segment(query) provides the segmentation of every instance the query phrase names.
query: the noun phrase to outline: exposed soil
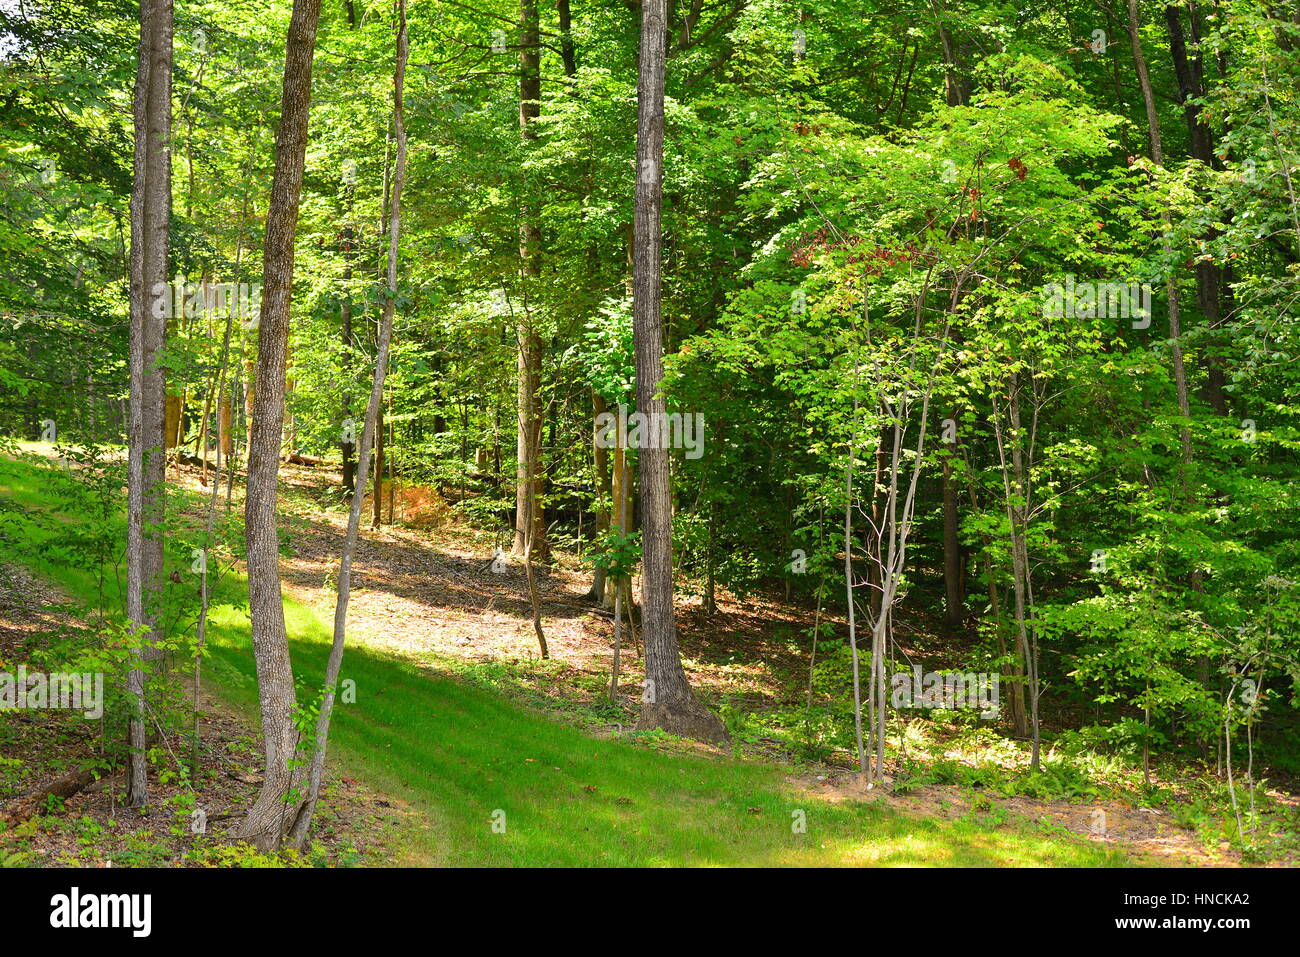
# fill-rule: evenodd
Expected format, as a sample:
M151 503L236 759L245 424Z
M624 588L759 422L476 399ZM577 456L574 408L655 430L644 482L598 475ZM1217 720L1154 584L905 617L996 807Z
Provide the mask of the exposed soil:
M1165 810L1140 808L1114 801L1093 801L1081 804L984 794L949 786L922 786L906 793L896 793L888 787L867 788L856 774L833 773L802 775L797 780L806 793L825 801L879 801L910 816L952 819L971 817L985 823L995 823L1003 815L1041 826L1045 833L1062 831L1100 843L1120 846L1133 857L1153 865L1175 867L1200 866L1230 867L1241 866L1240 855L1226 844L1210 848L1191 831L1174 824Z

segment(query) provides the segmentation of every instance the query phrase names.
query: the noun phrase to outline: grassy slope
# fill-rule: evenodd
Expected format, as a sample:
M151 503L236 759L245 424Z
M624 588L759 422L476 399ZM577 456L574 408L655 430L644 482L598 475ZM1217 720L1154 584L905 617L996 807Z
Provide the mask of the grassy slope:
M350 647L346 655L342 678L356 681L357 703L337 708L331 749L337 765L416 808L423 823L398 837L395 863L473 865L1035 865L1102 866L1127 863L1120 853L1073 838L1006 826L993 829L973 821L908 818L875 804L831 803L798 793L776 767L728 759L672 754L620 741L594 738L487 693L455 682L414 663L363 647ZM242 579L224 583L210 615L211 658L206 673L222 695L255 717L256 689ZM296 672L307 687L319 687L328 649L330 626L307 608L286 599L285 610ZM42 466L0 458L0 494L31 508L42 506ZM0 560L21 560L81 600L92 598L96 587L90 572L0 551ZM807 834L792 834L793 811L806 812ZM494 833L490 822L496 810L505 811L506 833Z

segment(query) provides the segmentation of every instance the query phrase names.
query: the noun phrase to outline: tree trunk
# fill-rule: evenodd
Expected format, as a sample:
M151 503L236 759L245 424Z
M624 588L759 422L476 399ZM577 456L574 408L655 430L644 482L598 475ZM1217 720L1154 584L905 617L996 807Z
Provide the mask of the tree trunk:
M542 418L540 391L542 344L532 316L533 287L541 277L541 232L529 182L524 182L520 213L519 239L524 295L517 329L518 415L515 535L511 553L522 557L527 551L532 557L546 558L549 553L542 496L544 477L540 461ZM540 66L540 30L536 0L520 0L519 105L519 128L525 151L529 149L537 137L535 122L540 114L541 79ZM523 524L531 518L531 529Z
M571 13L570 0L556 0L556 5L560 35L561 56L566 76L571 77L576 73L577 66L575 49L571 29Z
M378 420L387 368L397 293L397 266L400 230L400 201L404 181L407 145L403 104L404 78L409 51L405 0L398 0L398 28L396 64L394 78L394 125L396 141L395 171L390 211L390 239L387 279L388 291L378 336L376 365L363 428L359 458L359 473L364 477L369 465L369 456L379 425ZM322 782L332 713L344 649L352 564L358 538L363 495L353 493L340 567L332 643L326 670L324 696L318 716L306 798L291 829L290 844L301 851L307 841Z
M660 276L666 34L665 0L643 0L638 93L638 127L634 245L634 325L637 407L654 425L648 430L653 437L667 407L659 390L663 372L663 351ZM660 440L643 442L639 452L643 540L643 627L647 684L637 728L658 728L687 737L724 743L729 736L719 719L697 702L680 661L674 616L671 502L668 451Z
M1191 156L1213 170L1222 167L1215 154L1212 133L1208 124L1202 121L1201 108L1197 101L1206 94L1200 50L1200 16L1196 3L1189 3L1189 18L1195 52L1189 57L1179 6L1167 5L1165 11L1170 41L1170 50L1178 86L1178 96L1183 106L1189 137ZM1224 279L1224 271L1216 262L1198 260L1195 265L1198 305L1211 331L1220 327L1222 299L1227 289ZM1227 415L1226 392L1226 375L1221 363L1213 353L1213 336L1202 354L1207 377L1202 393L1205 400L1219 415ZM1204 237L1212 242L1219 233L1211 229Z
M942 463L943 534L945 601L945 623L948 628L955 631L961 628L965 618L964 559L959 536L960 522L957 487L952 477L951 455L944 455Z
M294 258L294 240L303 174L311 89L312 63L321 0L295 0L288 32L274 176L267 213L263 265L263 283L252 422L250 427L245 514L250 611L265 754L265 778L259 798L234 833L265 851L278 846L297 810L286 807L294 775L289 766L298 745L294 719L296 700L279 577L279 543L276 518L279 455L284 414L287 352Z
M131 201L130 308L130 405L128 471L127 614L139 643L127 681L132 707L128 728L127 804L138 807L147 801L145 702L146 675L142 662L158 657L149 632L158 626L163 563L163 541L165 458L165 381L156 359L163 346L171 291L167 282L171 192L171 93L173 14L172 0L141 0L138 74L134 94L134 177Z
M227 460L230 458L232 450L232 414L231 397L228 391L223 391L219 397L218 408L218 446L220 455Z
M614 451L611 504L612 516L609 521L610 527L623 536L631 532L631 506L630 471L628 467L625 445L626 435L620 422L619 441ZM614 608L617 596L628 581L626 577L615 576L607 581L602 601L603 607Z
M612 491L609 471L608 450L593 438L594 469L596 474L598 502L597 511L596 536L601 538L610 528L611 503ZM594 603L603 604L606 584L606 569L598 565L593 571L593 584L588 596ZM593 388L592 392L593 414L593 422L597 422L607 409L604 397ZM603 429L598 424L594 428L594 435L599 436Z
M1011 426L1010 445L1015 502L1008 496L1009 521L1011 525L1015 616L1021 653L1028 682L1029 717L1032 739L1031 768L1038 770L1040 758L1039 684L1037 661L1038 654L1036 628L1032 619L1030 574L1031 570L1027 548L1030 491L1027 470L1022 451L1021 437L1022 433L1017 376L1011 373L1008 406Z
M381 402L377 412L377 427L372 489L372 517L371 526L376 529L380 527L382 520L382 496L385 453L383 399L381 395Z
M343 384L344 392L342 413L345 421L351 418L351 364L354 341L351 293L353 228L349 225L344 227L342 235L344 263L343 274L343 294L341 302L341 335ZM342 464L341 483L350 496L356 493L356 466L354 455L356 450L355 429L344 429L340 441L340 448Z
M544 511L541 499L542 479L538 462L542 421L540 384L541 341L531 328L531 320L525 317L520 320L517 366L518 383L517 390L517 451L515 533L512 554L523 556L531 537L534 554L544 556L548 551L545 534ZM532 528L527 527L530 517Z

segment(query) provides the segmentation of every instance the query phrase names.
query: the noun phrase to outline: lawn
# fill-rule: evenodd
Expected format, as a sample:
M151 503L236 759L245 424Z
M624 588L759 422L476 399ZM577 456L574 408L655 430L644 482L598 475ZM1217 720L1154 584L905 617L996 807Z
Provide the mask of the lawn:
M782 767L727 757L689 755L639 742L594 737L406 659L355 645L348 648L341 678L355 682L356 702L338 706L330 749L333 765L414 808L413 823L393 836L394 862L404 864L519 866L797 865L802 866L1116 866L1130 863L1120 851L1030 826L906 816L872 802L830 802L801 793ZM256 688L242 578L230 575L216 593L210 616L208 684L255 722ZM20 514L9 514L9 544L0 534L0 561L21 561L78 600L93 600L97 586L94 571L47 559L39 549L15 548L15 539L30 543L42 533ZM286 598L285 611L296 674L306 688L319 688L329 647L330 625L310 609ZM49 464L0 457L0 495L28 508L46 508ZM803 834L792 825L805 819Z

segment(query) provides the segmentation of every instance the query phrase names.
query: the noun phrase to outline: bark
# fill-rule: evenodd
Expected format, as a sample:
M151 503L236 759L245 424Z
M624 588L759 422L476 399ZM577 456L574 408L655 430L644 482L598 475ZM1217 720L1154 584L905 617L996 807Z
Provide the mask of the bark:
M941 0L932 0L932 7L935 17L943 55L945 79L945 90L947 106L965 105L969 98L966 80L961 76L958 61L958 56L953 38L945 20L947 14Z
M67 800L85 789L106 772L102 770L80 769L71 771L25 795L0 809L0 823L13 827L44 811L49 798L53 797Z
M598 495L596 533L598 538L603 537L610 527L611 501L612 492L609 471L608 451L595 439L603 430L598 426L593 426L593 453ZM598 565L594 570L592 587L587 597L597 604L603 604L606 581L606 569ZM592 393L593 413L593 422L597 421L607 410L605 398L593 389Z
M960 522L957 487L952 475L951 456L944 456L942 466L943 537L945 597L945 622L948 628L953 630L960 629L964 622L965 615L964 560L959 535Z
M184 394L167 394L165 400L165 436L166 448L169 450L178 446L182 443L184 436L183 416L184 410Z
M576 73L577 65L574 44L571 29L571 13L570 0L557 0L556 4L560 33L561 58L563 63L565 75L571 77Z
M250 610L265 754L265 778L259 798L234 833L265 851L278 846L294 813L286 806L294 776L289 765L298 746L294 720L296 700L279 577L279 546L276 517L279 454L284 415L287 353L294 258L294 239L304 169L313 57L321 0L295 0L289 25L273 183L267 212L263 264L263 284L252 420L250 428L245 514Z
M221 393L218 404L218 452L227 459L231 456L232 448L232 409L230 392L226 391Z
M369 465L369 457L379 426L378 422L390 349L397 291L397 270L400 229L400 202L404 183L407 149L403 100L405 72L409 53L405 0L398 0L398 30L396 63L394 77L394 124L396 147L394 178L390 209L390 236L387 281L388 293L378 334L376 365L361 438L358 471L364 477ZM353 494L350 506L347 531L341 560L331 650L327 663L324 694L315 729L315 745L310 766L307 796L291 829L290 844L301 850L307 841L323 778L333 706L344 651L352 565L358 539L363 495Z
M1164 166L1164 161L1159 120L1149 74L1140 43L1138 5L1136 0L1128 0L1128 31L1137 74L1143 97L1148 127L1151 157L1156 166ZM1171 344L1171 357L1180 412L1185 419L1190 417L1190 406L1186 372L1181 343L1181 326L1176 277L1171 270L1167 283L1169 330L1168 337ZM1184 465L1192 462L1192 451L1190 429L1185 423L1180 429ZM1169 218L1166 210L1163 243L1167 254L1169 251Z
M383 402L381 395L381 403L377 412L377 427L375 453L375 462L373 470L372 495L372 516L371 527L377 529L382 524L382 495L385 454Z
M611 527L619 533L625 535L632 531L630 475L625 448L626 435L620 431L618 444L614 451L611 505L613 516L610 520ZM628 581L627 576L617 577L607 580L603 600L604 607L613 608L618 594Z
M158 361L165 337L166 320L161 297L169 297L167 257L171 208L171 92L173 13L172 0L143 0L140 10L141 27L137 78L134 95L134 177L131 202L130 307L130 408L128 466L127 614L139 642L127 683L133 711L128 723L127 804L138 807L147 801L145 706L146 676L143 661L157 657L149 633L158 626L162 575L165 460L165 381Z
M521 268L524 292L516 335L518 342L517 370L518 374L517 405L518 417L515 534L511 553L522 557L528 551L532 556L544 558L548 555L542 494L544 479L540 461L542 418L540 387L542 344L536 328L531 306L533 287L541 276L541 230L529 183L523 183L524 197L521 203L519 235ZM538 139L535 123L540 114L541 79L540 66L540 30L536 0L520 0L519 105L519 129L525 151Z
M1192 156L1211 169L1221 168L1215 152L1211 129L1202 119L1202 109L1195 100L1205 95L1202 59L1199 51L1200 15L1196 3L1189 3L1189 19L1192 39L1198 51L1189 56L1180 9L1172 5L1166 5L1165 12L1170 41L1170 50L1178 86L1178 95L1184 110ZM1224 271L1217 263L1198 260L1195 265L1198 305L1210 330L1217 329L1221 322L1223 299L1227 291ZM1227 415L1226 392L1226 375L1221 362L1207 349L1204 358L1206 380L1202 393L1206 402L1220 415ZM1219 234L1211 229L1204 238L1212 242Z
M634 238L634 330L637 406L653 423L660 420L667 408L659 387L663 374L663 345L660 276L666 27L665 0L643 0L638 92L638 128ZM661 728L675 734L707 741L725 742L729 736L719 719L697 702L680 661L674 616L672 534L668 449L642 447L639 452L643 540L642 614L647 687L637 728Z
M351 418L351 403L350 396L352 351L354 347L354 339L351 294L353 229L349 224L342 232L342 241L344 261L343 276L343 294L341 302L341 326L342 366L344 384L343 415L344 420ZM354 460L356 441L345 433L340 440L340 448L342 464L342 484L350 496L355 494L356 478L356 464Z
M1006 454L1001 455L1005 486L1005 496L1012 548L1014 610L1019 649L1028 683L1030 729L1032 737L1031 768L1038 770L1040 757L1039 686L1037 667L1037 641L1031 616L1030 577L1031 572L1027 546L1030 486L1022 449L1022 433L1017 375L1010 376L1008 407L1010 434L1003 437L1000 417L996 425L1000 453L1009 444L1011 468L1008 476Z

